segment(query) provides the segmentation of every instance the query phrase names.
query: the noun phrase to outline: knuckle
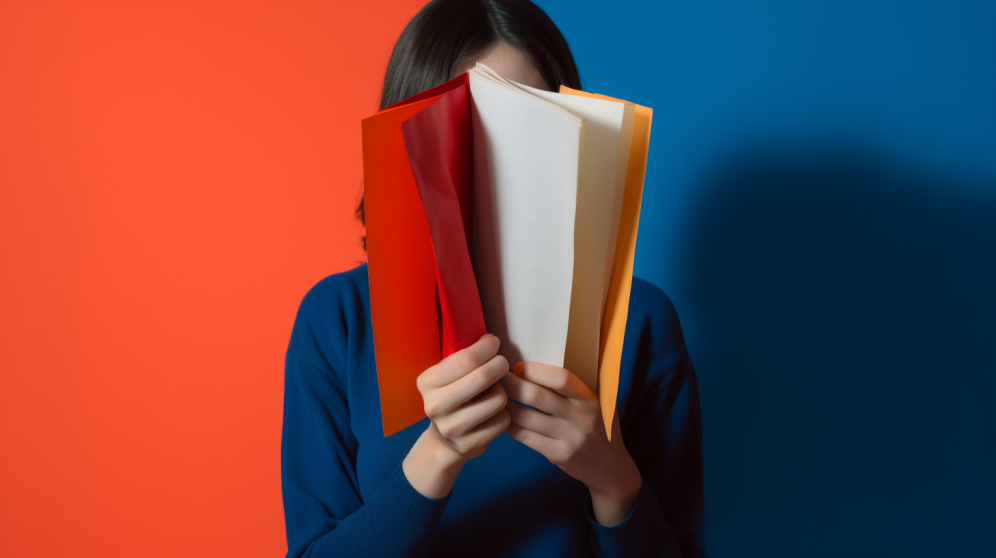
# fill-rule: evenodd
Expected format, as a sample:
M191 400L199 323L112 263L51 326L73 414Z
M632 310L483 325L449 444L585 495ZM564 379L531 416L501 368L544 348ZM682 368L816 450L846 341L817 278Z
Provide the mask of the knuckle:
M496 390L498 393L497 399L498 399L502 408L508 403L508 397L507 393L501 385L497 383L495 385L497 386Z
M509 415L510 422L513 422L521 428L528 428L522 419L522 413L513 411L507 408L503 411Z
M553 372L551 380L550 381L552 389L559 390L563 389L567 384L567 371L564 369L560 369Z
M442 437L448 439L452 437L454 433L454 429L450 425L446 424L437 424L437 429Z
M548 459L552 462L556 464L565 464L568 460L568 453L566 448L563 443L559 443L552 449L550 458Z
M476 367L476 359L468 352L461 352L453 355L453 364L459 369L466 372L472 370Z
M524 427L531 430L539 427L539 416L536 411L528 412L531 410L527 409L518 415L518 422Z
M588 414L601 416L601 407L598 399L596 398L594 399L584 400L579 403L584 409Z
M574 443L565 442L562 445L563 462L568 462L576 455L578 447Z
M506 399L503 395L499 394L499 396L495 397L493 403L490 408L492 415L496 414L505 408L506 403Z
M570 381L569 372L565 370L557 376L556 383L556 389L561 391L569 387Z
M488 386L504 375L504 370L501 369L501 362L494 358L480 366L477 371L478 371L483 380L487 382Z
M539 408L543 406L546 402L547 396L543 391L535 387L529 387L525 392L524 396L528 400L525 402L534 407Z
M578 428L583 436L586 438L595 432L595 430L601 422L599 417L594 416L590 414L585 414L583 418L577 422Z
M476 394L482 392L488 389L493 383L492 379L489 376L486 369L482 367L475 370L472 384L473 384Z
M581 434L586 438L590 436L596 432L596 423L592 421L585 421L580 425L581 430Z
M432 418L437 417L439 409L438 404L434 399L424 399L424 412L428 417Z

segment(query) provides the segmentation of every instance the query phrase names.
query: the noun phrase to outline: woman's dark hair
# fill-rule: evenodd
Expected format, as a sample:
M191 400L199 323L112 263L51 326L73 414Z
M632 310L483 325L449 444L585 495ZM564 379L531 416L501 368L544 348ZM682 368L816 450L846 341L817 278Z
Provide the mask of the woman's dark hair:
M563 35L545 12L529 0L431 0L410 20L396 43L388 63L380 103L381 110L408 97L448 81L461 62L467 57L484 51L502 41L518 48L528 55L547 84L555 88L562 84L575 89L581 89L580 78L571 52ZM362 197L355 213L365 226L364 203ZM366 249L366 237L362 246Z

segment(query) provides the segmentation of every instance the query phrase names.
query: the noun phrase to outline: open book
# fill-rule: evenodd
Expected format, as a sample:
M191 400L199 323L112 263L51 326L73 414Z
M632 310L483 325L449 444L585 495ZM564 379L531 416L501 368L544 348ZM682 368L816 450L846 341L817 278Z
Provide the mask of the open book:
M490 331L501 339L500 351L510 362L535 361L568 368L598 394L606 432L611 437L652 114L651 108L563 87L556 94L509 81L480 63L465 74L402 101L362 121L366 224L371 314L384 435L388 436L421 420L425 415L415 380L421 372Z

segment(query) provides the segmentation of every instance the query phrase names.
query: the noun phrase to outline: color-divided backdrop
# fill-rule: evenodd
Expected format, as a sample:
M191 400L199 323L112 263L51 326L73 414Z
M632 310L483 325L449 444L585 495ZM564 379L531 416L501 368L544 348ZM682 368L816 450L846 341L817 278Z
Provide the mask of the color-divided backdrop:
M707 548L712 556L987 556L996 553L996 404L996 71L996 11L992 4L961 2L591 2L540 0L575 50L585 88L655 107L635 274L663 287L678 308L700 382L706 467ZM297 304L311 284L364 258L352 214L361 178L360 119L375 112L387 56L400 30L423 2L0 2L0 556L275 556L286 551L278 476L283 353Z

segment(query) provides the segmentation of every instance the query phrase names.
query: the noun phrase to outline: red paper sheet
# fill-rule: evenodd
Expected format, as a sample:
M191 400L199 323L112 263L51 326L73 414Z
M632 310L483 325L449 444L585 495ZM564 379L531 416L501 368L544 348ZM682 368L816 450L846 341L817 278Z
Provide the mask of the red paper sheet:
M441 95L466 83L466 75L399 102L362 121L365 214L372 328L384 437L389 436L425 418L424 405L416 384L417 375L440 361L440 334L437 313L437 271L428 221L409 162L402 131L402 123L437 102Z
M428 221L434 254L441 315L442 357L447 356L476 342L486 331L482 307L469 251L472 183L472 146L470 97L467 74L450 81L457 86L443 94L432 104L409 118L402 126L408 158Z

